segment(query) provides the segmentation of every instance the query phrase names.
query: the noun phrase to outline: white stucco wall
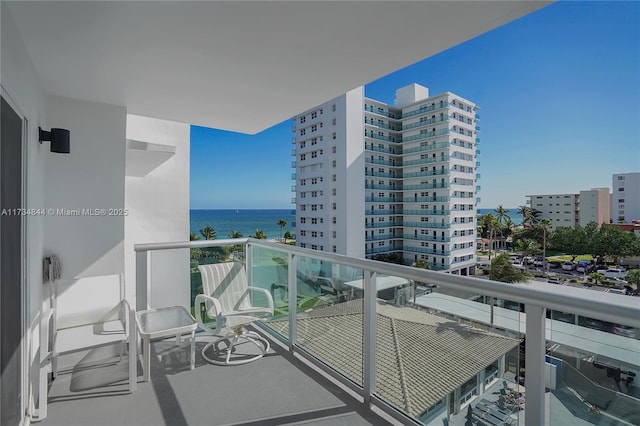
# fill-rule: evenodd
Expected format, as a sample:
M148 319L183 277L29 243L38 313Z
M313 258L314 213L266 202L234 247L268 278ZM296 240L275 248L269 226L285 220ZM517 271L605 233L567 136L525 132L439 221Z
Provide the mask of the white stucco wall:
M132 115L127 115L127 139L171 146L175 147L175 154L146 175L138 177L130 176L125 177L125 207L129 213L125 220L125 276L127 283L127 296L135 302L135 255L133 249L134 244L143 243L183 241L189 240L190 126L186 124ZM189 249L152 252L150 265L151 295L151 304L154 308L173 305L189 306L190 299ZM132 161L131 154L126 161Z
M365 207L364 194L365 180L364 169L365 165L364 156L364 124L363 119L364 97L364 89L362 86L348 92L339 98L340 101L336 103L338 117L346 117L337 124L338 132L344 139L337 144L337 151L336 155L337 165L336 169L337 181L345 183L337 186L336 203L338 223L336 224L337 238L337 252L343 254L360 258L365 258Z
M58 254L62 263L62 279L77 279L90 276L124 273L124 217L121 212L124 208L125 133L126 110L122 107L50 96L47 101L50 127L67 128L70 132L71 154L47 153L45 163L46 167L45 196L47 208L56 210L55 215L47 215L45 219L45 255ZM107 214L68 216L63 214L57 209L102 209ZM48 141L44 146L48 148Z
M46 126L46 115L45 94L14 22L4 2L1 2L1 21L1 78L0 82L3 93L19 110L18 112L24 115L28 122L26 154L27 178L25 183L27 208L39 209L45 207L44 186L44 162L48 149L38 144L38 126ZM33 321L39 311L43 293L42 278L43 236L44 218L40 216L26 216L25 221L28 229L27 242L27 266L26 281L28 288L28 321Z

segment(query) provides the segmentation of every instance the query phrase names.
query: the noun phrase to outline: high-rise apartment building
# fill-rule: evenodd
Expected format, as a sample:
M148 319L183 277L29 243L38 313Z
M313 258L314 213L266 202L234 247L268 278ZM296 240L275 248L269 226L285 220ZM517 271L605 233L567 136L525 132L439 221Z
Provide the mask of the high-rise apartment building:
M526 195L529 199L527 203L533 208L540 212L539 219L549 219L551 223L550 229L558 227L574 227L580 223L580 194L548 194L544 195Z
M595 222L599 225L610 223L610 193L609 188L591 188L593 189L580 191L579 198L580 205L579 208L579 225L584 226L591 222Z
M640 172L633 173L613 174L612 179L611 210L611 218L614 223L622 222L625 223L630 223L634 220L640 220Z
M427 87L414 84L397 90L394 105L366 98L362 87L356 89L296 116L293 137L295 163L296 238L298 246L368 258L379 254L400 253L406 263L424 259L433 269L463 274L473 273L475 268L476 212L478 186L477 161L479 137L477 106L472 102L450 92L430 97Z

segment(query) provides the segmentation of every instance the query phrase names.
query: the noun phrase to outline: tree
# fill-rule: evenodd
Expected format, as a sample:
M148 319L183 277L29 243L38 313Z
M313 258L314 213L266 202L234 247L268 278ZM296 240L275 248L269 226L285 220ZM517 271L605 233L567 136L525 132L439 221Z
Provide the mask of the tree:
M518 214L522 216L522 225L533 225L538 222L541 212L534 208L522 205L522 206L518 207Z
M234 230L232 230L232 231L229 235L230 238L234 239L238 239L243 237L243 234L238 231Z
M190 235L190 241L196 241L201 239L195 234L195 233L191 232Z
M267 237L265 233L261 230L260 229L256 229L255 233L253 237L257 239L266 239Z
M287 222L283 219L279 219L277 222L277 223L280 228L280 240L282 240L282 232L284 228L285 226L286 228Z
M527 281L531 276L524 271L513 266L511 262L510 257L506 252L495 257L491 264L489 276L491 280L509 283L515 283Z
M493 247L494 239L497 235L497 231L502 228L498 220L494 217L493 216L491 220L488 225L489 229L490 244L489 249L489 259L490 261L491 257Z
M293 239L293 235L288 231L285 231L284 235L283 233L284 242L286 245L288 238L289 240Z
M540 227L542 229L543 233L543 254L545 269L546 267L546 255L547 237L549 230L550 225L551 227L551 220L549 219L541 219L539 223L536 226Z
M501 235L508 237L512 234L515 226L513 222L510 217L507 217L504 221L502 225Z
M216 231L210 226L205 226L204 228L200 230L201 235L206 239L204 240L212 240L216 239L217 235Z
M502 205L500 205L495 209L496 215L496 219L500 225L500 235L503 236L503 226L501 226L505 223L506 219L509 219L508 212L509 214L509 210L505 209Z
M596 285L604 278L604 275L597 272L595 272L590 274L590 278L594 281Z
M640 289L640 269L635 269L630 271L629 271L626 276L626 280L629 284L634 285L635 285L635 290L636 290Z

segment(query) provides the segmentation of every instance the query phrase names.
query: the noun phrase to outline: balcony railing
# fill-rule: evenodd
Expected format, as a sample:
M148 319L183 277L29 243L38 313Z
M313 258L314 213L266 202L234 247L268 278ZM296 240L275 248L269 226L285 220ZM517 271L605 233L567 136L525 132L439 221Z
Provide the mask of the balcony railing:
M420 152L423 152L448 148L452 145L448 142L441 142L437 143L433 143L422 146L420 146L409 148L405 148L402 153L404 154L408 154Z
M446 229L450 228L450 224L448 223L423 222L404 222L403 225L405 227L423 228Z
M640 309L635 298L537 282L510 284L433 271L448 266L429 260L430 270L368 260L253 239L235 239L136 245L136 309L153 307L155 252L166 251L157 261L165 267L168 253L180 249L216 249L222 261L232 254L245 262L249 284L271 291L276 309L275 317L258 325L263 331L284 342L288 348L363 397L366 406L375 406L406 424L464 424L467 411L499 425L496 415L504 416L505 422L530 426L553 424L579 424L589 417L614 423L639 424L640 404L632 380L640 371L640 343L629 335L640 330Z
M405 161L402 162L402 166L420 165L425 164L433 163L442 162L448 161L450 157L447 155L443 155L441 156L433 157L422 159L409 160Z
M404 234L402 238L404 239L415 240L425 241L436 242L449 242L450 238L448 237L436 236L429 235L415 234Z
M416 110L410 111L403 114L402 119L425 113L439 109L446 108L449 106L449 102L439 102L432 106L424 106Z

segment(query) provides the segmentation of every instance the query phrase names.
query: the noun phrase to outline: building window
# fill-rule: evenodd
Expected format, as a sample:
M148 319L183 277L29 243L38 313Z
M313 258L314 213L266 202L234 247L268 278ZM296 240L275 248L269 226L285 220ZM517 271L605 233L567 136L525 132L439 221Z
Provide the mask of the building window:
M619 192L624 192L624 187L621 187L619 188L618 189Z
M333 146L332 149L332 153L335 154L337 150L336 146Z
M336 132L333 132L332 135L332 139L335 140L336 138Z
M624 180L625 178L625 176L619 176L618 175L617 180Z
M335 126L336 124L336 118L333 118L332 121L332 125Z
M301 230L300 232L301 236L306 236L306 230Z
M317 131L317 124L316 126L315 124L311 126L311 131L313 132Z
M300 156L300 160L302 161L306 160L306 154L301 154Z
M336 110L336 104L333 104L332 107L332 111L335 112Z
M317 238L318 234L317 231L312 231L311 234L312 238Z
M318 205L314 204L312 205L311 206L311 210L313 211L317 211L317 206Z
M313 151L311 154L311 158L317 158L317 151Z
M332 163L332 167L334 167L335 169L336 165L336 160L333 160Z
M332 175L332 181L335 182L336 182L336 175L334 175L336 174Z
M311 218L311 223L313 224L317 224L317 218Z
M300 135L303 136L306 134L306 129L301 129L300 131Z
M301 224L305 224L306 222L306 217L302 217L301 219L300 217L300 222Z
M336 203L332 203L332 209L335 210L336 210Z
M311 249L313 250L317 250L318 248L318 246L316 245L311 245Z
M317 112L313 112L312 114L311 112L311 119L315 119L317 116Z
M335 224L336 224L336 217L332 217L332 223Z

